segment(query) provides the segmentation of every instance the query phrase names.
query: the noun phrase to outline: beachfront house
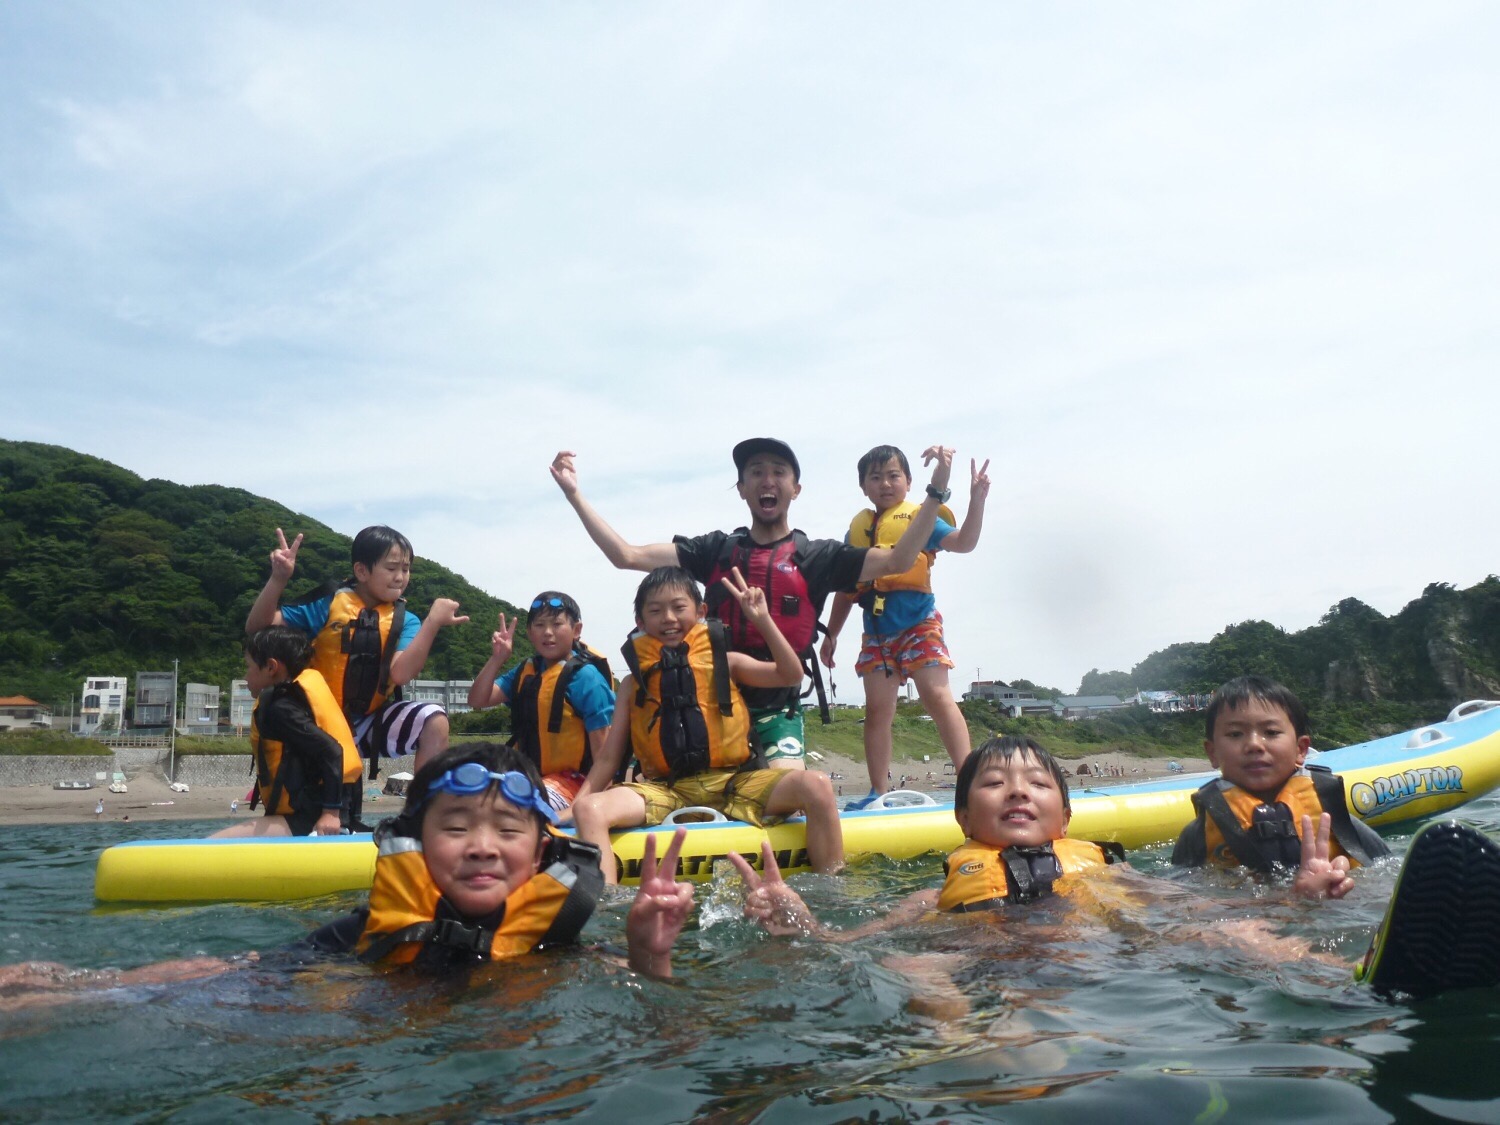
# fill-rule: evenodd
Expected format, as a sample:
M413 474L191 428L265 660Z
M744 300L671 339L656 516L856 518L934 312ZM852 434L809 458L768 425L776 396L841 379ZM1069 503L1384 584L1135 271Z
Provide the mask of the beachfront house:
M236 679L231 681L229 707L229 725L237 735L244 734L249 728L256 701L249 690L247 681L243 679Z
M118 732L124 729L127 678L123 676L93 676L83 682L82 700L79 713L78 733L85 735Z
M47 729L51 727L52 719L51 708L24 696L0 697L0 730L24 730Z
M468 701L468 694L474 680L430 680L414 679L403 686L403 698L413 701L437 703L449 714L461 714L471 710Z
M1064 719L1078 719L1091 718L1112 711L1129 707L1131 703L1124 701L1113 695L1101 695L1097 696L1062 696L1055 702Z
M182 729L188 734L216 734L219 724L220 688L216 685L190 683L185 686L185 698Z
M174 718L176 678L173 672L151 672L137 671L133 723L134 727L167 728Z
M1013 688L1001 681L973 681L962 697L964 701L977 700L994 703L1004 714L1014 718L1029 714L1052 714L1054 710L1052 700L1040 700L1029 690Z

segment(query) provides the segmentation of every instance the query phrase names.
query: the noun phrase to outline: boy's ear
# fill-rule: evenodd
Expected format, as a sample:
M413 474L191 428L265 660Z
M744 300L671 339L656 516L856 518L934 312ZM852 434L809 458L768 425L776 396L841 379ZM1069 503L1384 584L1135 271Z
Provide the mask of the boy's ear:
M1304 765L1311 746L1311 740L1309 735L1303 735L1298 737L1297 741L1298 751L1297 765L1300 768Z
M269 657L262 666L275 683L289 677L285 663L276 657Z
M360 562L353 563L353 574L357 581L362 582L367 582L371 575L371 570L369 566Z
M1215 769L1220 768L1215 749L1215 745L1212 739L1205 739L1203 743L1204 751L1211 767Z
M968 820L968 809L960 810L955 809L955 818L966 839L969 837Z

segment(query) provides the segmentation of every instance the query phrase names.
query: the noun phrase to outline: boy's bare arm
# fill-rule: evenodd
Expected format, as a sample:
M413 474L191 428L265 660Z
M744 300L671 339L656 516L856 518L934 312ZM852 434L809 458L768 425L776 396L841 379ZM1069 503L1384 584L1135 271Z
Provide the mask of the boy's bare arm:
M820 658L827 668L835 668L834 656L838 638L856 601L855 595L839 592L834 595L833 605L829 612L826 634L820 648Z
M977 466L976 461L971 458L971 483L970 502L962 524L942 540L940 549L955 553L968 553L976 547L982 530L985 506L990 486L990 479L987 472L989 465L988 459L983 466Z
M265 585L253 604L247 616L246 631L252 633L272 625L284 624L279 606L282 595L294 572L297 553L303 540L303 535L299 533L289 546L281 528L277 528L278 547L270 553L271 573Z
M551 475L578 515L588 535L616 569L648 571L660 566L676 566L679 561L676 546L671 543L635 545L626 542L597 512L580 493L574 459L576 454L570 451L559 451L550 467Z
M468 622L469 617L457 613L459 603L453 599L439 598L434 600L427 617L409 646L396 654L391 663L390 679L394 685L402 685L417 677L421 673L439 630L444 627Z
M773 663L759 660L742 653L730 652L728 656L731 678L745 686L770 688L801 685L803 670L800 658L780 630L768 609L762 588L748 586L738 568L732 568L730 575L720 581L737 601L746 620L760 632L773 656Z
M940 506L940 502L929 494L924 499L906 531L891 550L873 549L866 552L860 575L860 581L869 582L887 575L904 573L912 567L931 536ZM947 490L954 450L950 447L932 446L923 452L924 464L935 462L930 486L939 491Z
M601 792L609 788L624 762L630 736L630 721L635 682L633 676L627 676L620 684L617 690L614 715L610 726L606 732L595 731L589 733L593 764L574 802L590 793ZM603 740L596 744L594 737L603 733Z

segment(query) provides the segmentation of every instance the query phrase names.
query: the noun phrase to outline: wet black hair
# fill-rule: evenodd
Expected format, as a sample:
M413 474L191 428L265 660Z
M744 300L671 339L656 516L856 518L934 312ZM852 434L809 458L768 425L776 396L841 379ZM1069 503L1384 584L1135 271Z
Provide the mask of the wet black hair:
M528 611L528 624L541 617L557 614L565 616L575 625L581 622L581 612L575 599L563 592L551 590L547 590L538 594L530 603L533 608ZM545 604L553 598L562 602L561 607L555 607ZM544 603L538 608L538 602Z
M983 769L995 762L1006 764L1015 756L1029 757L1047 769L1057 783L1061 793L1064 811L1071 812L1068 781L1059 763L1033 738L1014 736L998 736L988 740L972 751L959 769L955 785L955 813L967 810L968 797L974 780Z
M690 594L696 607L703 604L702 592L693 576L685 569L675 566L662 566L654 569L647 574L640 584L636 593L634 604L636 618L640 620L646 599L651 595L661 590L670 589L681 589Z
M386 525L374 525L363 529L355 536L351 548L351 562L372 568L388 555L393 546L399 546L410 559L414 558L413 548L406 536Z
M873 448L860 458L858 464L858 481L862 486L867 474L872 467L882 466L893 458L898 461L908 482L913 479L907 456L898 448L891 445L880 445Z
M1214 739L1216 722L1221 712L1237 710L1254 700L1283 711L1292 725L1295 735L1299 738L1309 734L1308 710L1297 696L1283 684L1262 676L1250 675L1235 678L1220 686L1213 694L1205 713L1205 738L1210 740Z
M246 636L244 651L257 666L265 668L271 659L279 660L286 669L290 677L295 677L306 668L311 658L312 648L310 639L300 631L284 625L271 625Z
M470 762L477 762L496 773L515 771L524 774L538 790L542 790L542 778L535 765L516 749L499 742L477 741L452 745L421 767L408 785L405 804L396 821L396 835L420 838L431 785L445 772ZM543 831L547 831L548 823L540 812L529 810ZM494 789L497 783L492 782L490 788Z

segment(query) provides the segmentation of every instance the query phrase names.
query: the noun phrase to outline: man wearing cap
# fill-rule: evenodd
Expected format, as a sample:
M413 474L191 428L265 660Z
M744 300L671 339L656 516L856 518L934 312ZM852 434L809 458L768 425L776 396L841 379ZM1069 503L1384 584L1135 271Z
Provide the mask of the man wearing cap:
M916 516L893 550L858 548L833 539L810 539L789 525L789 505L800 493L800 465L788 444L773 438L750 438L733 447L738 492L749 508L750 524L729 533L717 531L690 538L677 535L671 543L627 544L581 495L572 451L559 452L551 465L551 473L592 539L617 569L648 571L660 566L681 566L703 583L710 615L723 620L731 648L767 660L763 639L748 623L739 620L736 601L724 597L719 579L737 566L748 583L764 588L772 616L816 678L817 668L813 655L817 622L828 594L910 569L932 532L940 505L947 499L953 449L934 445L923 452L924 463L934 463L931 484ZM799 689L742 689L753 720L756 739L768 765L777 768L805 768L805 751Z

